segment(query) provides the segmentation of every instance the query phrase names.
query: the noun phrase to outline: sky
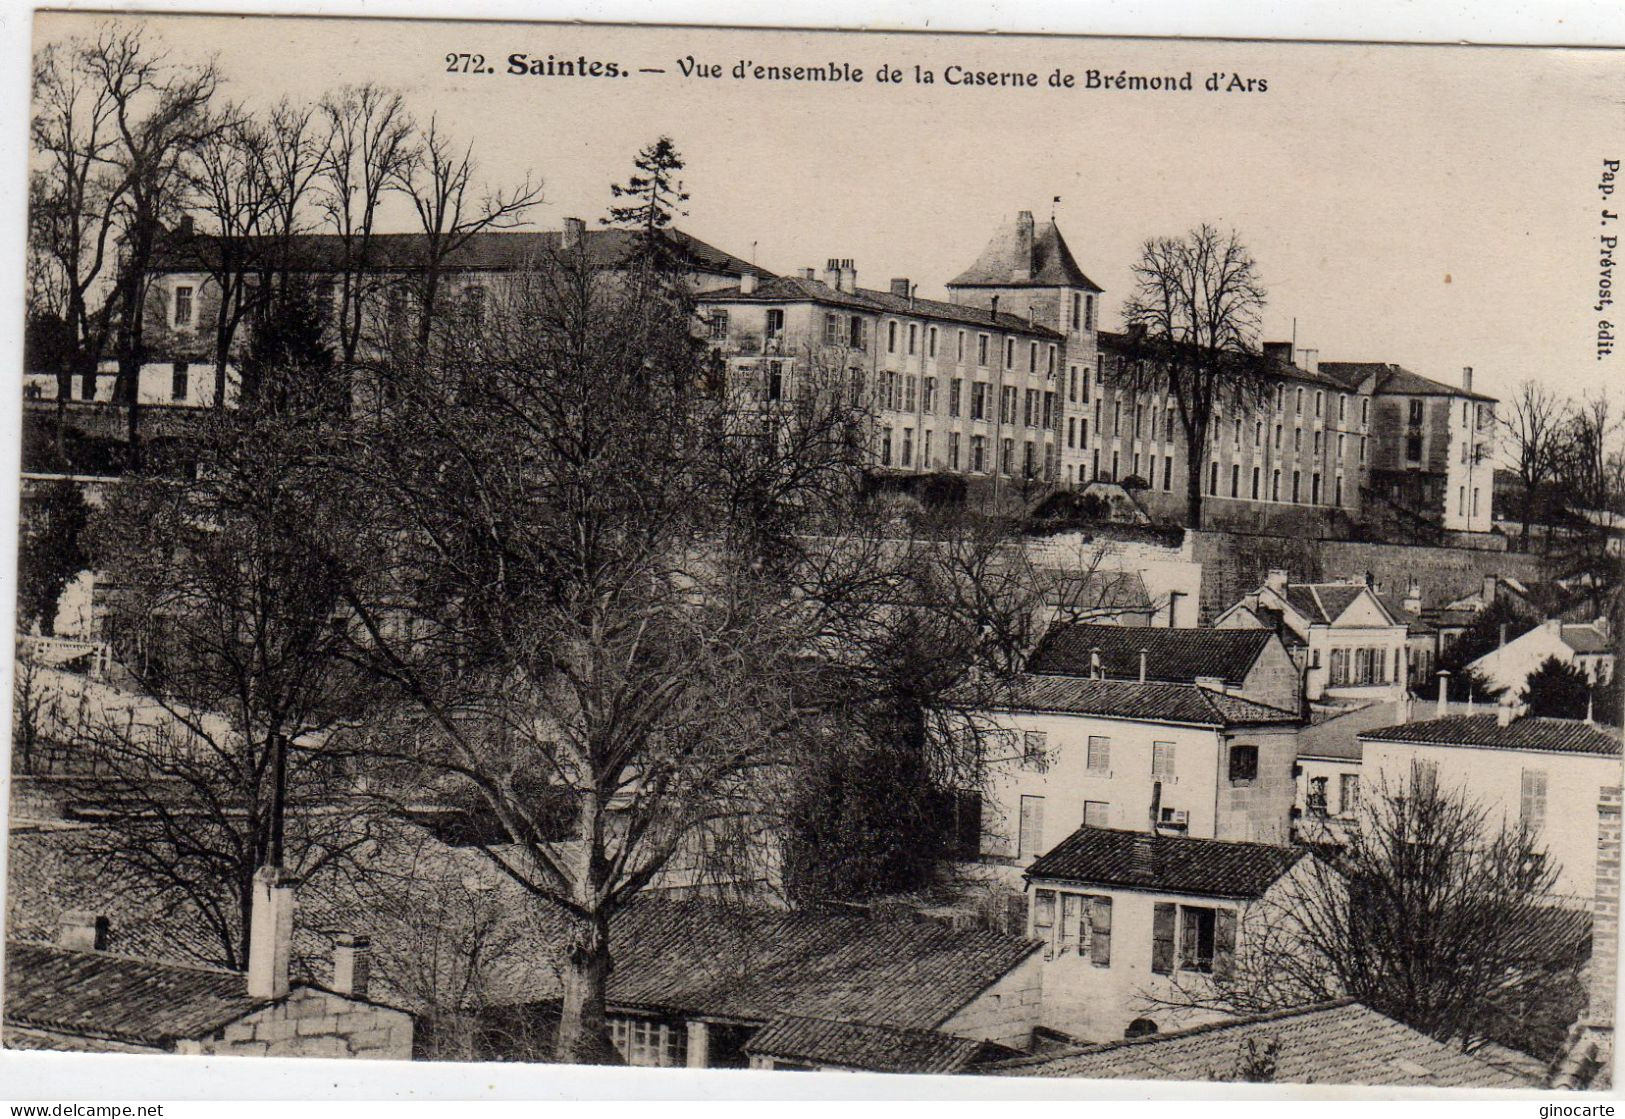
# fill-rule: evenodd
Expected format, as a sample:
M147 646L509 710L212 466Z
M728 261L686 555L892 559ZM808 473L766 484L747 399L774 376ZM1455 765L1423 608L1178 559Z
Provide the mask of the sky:
M341 84L374 81L403 90L414 110L472 144L484 180L495 186L541 177L547 202L533 213L538 229L604 215L638 148L667 133L684 154L689 232L779 273L850 256L865 287L908 276L929 297L973 261L996 227L1024 209L1055 218L1084 271L1104 289L1103 323L1115 327L1141 242L1207 222L1236 231L1253 253L1269 295L1263 335L1317 350L1322 360L1391 361L1452 384L1472 365L1477 389L1505 398L1528 377L1575 396L1616 383L1625 355L1598 362L1596 344L1602 161L1621 158L1624 53L1593 50L1208 42L1020 36L792 32L250 17L148 16L143 20L179 59L215 56L230 97L255 106L285 97L304 103ZM847 64L865 70L863 83L739 81L728 75L738 61L785 65ZM630 77L547 77L506 73L510 54L615 62ZM1194 76L1196 92L1082 89L1088 72ZM947 69L1037 73L1038 89L949 85ZM102 16L50 13L37 16L36 43L94 31ZM1211 72L1265 80L1267 91L1208 93L1199 88ZM494 74L446 73L450 52L483 53ZM933 71L936 84L876 82L880 66ZM721 79L683 76L679 59L721 65ZM1075 76L1073 89L1049 87L1055 69Z

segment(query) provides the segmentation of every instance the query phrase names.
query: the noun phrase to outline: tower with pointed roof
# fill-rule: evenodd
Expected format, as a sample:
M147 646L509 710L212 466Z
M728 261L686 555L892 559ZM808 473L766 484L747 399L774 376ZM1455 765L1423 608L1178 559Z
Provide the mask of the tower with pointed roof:
M1102 289L1082 271L1053 218L1039 228L1031 211L1023 211L996 231L974 263L946 285L953 303L1016 315L1066 335L1065 366L1057 373L1056 398L1063 403L1056 416L1056 442L1061 447L1062 478L1081 479L1080 467L1085 453L1079 440L1072 446L1060 437L1071 420L1074 424L1089 403L1089 379L1097 364L1096 339Z

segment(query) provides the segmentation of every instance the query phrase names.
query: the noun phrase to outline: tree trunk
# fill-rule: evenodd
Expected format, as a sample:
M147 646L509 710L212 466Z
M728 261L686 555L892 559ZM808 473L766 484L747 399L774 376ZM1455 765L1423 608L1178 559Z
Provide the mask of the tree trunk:
M1186 527L1197 530L1202 527L1202 509L1203 505L1202 484L1202 472L1203 462L1200 454L1188 452L1190 456L1187 466ZM1192 444L1187 440L1188 446Z
M1525 553L1529 551L1529 537L1534 508L1534 488L1526 480L1524 491L1521 525L1519 551Z
M563 964L563 996L560 1022L555 1043L555 1057L560 1062L578 1064L621 1064L625 1062L609 1040L605 1008L607 984L612 965L609 944L608 921L601 910L582 918L572 918Z

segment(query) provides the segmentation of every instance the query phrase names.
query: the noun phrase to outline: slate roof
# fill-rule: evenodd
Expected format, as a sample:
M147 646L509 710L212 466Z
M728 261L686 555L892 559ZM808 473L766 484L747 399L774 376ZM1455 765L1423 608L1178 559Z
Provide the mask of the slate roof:
M1374 729L1360 734L1362 741L1409 743L1477 748L1536 751L1596 756L1621 757L1621 743L1618 731L1579 720L1536 716L1521 717L1501 727L1496 714L1483 715L1459 715Z
M816 912L734 909L703 902L646 901L633 906L611 931L615 963L607 996L613 1006L764 1022L784 1015L907 1029L935 1029L1039 948L1038 942L980 930L955 930L932 922L876 919Z
M1088 1047L1076 1053L1047 1058L1022 1059L979 1070L999 1075L1158 1080L1234 1080L1249 1040L1259 1047L1275 1044L1275 1081L1289 1083L1315 1083L1407 1087L1528 1088L1530 1082L1460 1051L1353 1001L1338 1001Z
M1614 651L1614 645L1602 631L1594 624L1564 624L1561 629L1561 638L1574 652L1582 654L1602 654Z
M1087 715L1219 728L1274 724L1294 724L1300 721L1297 714L1248 699L1189 684L1088 679L1074 676L1028 674L1018 678L1008 699L997 705L1005 710Z
M1018 1056L1019 1051L997 1044L928 1030L903 1029L805 1017L783 1016L770 1021L744 1044L748 1054L798 1062L888 1073L947 1074L959 1072L980 1061Z
M1283 597L1298 613L1316 624L1334 624L1339 616L1363 593L1368 589L1365 584L1333 583L1308 584L1304 583L1291 583L1286 586Z
M1000 227L972 266L949 282L948 287L1079 287L1097 294L1103 290L1085 275L1074 259L1054 220L1034 228L1030 257L1023 262L1018 231L1018 219ZM1031 279L1012 279L1018 269L1030 272Z
M965 305L917 297L912 299L873 289L859 288L854 292L841 291L819 280L796 276L784 276L760 282L752 294L743 294L736 285L709 290L696 294L696 302L759 303L809 302L878 314L897 314L989 329L993 328L1053 340L1063 339L1064 335L1045 326L1034 324L1024 317L1006 312L996 313Z
M174 964L10 940L6 946L5 998L4 1015L7 1024L102 1038L139 1045L166 1047L176 1040L201 1037L272 1001L248 997L243 973Z
M1145 832L1085 826L1079 829L1031 865L1025 875L1031 880L1049 879L1190 895L1245 899L1260 897L1305 855L1305 850L1254 843L1155 835Z
M1215 677L1238 686L1274 636L1269 630L1251 629L1132 627L1086 623L1060 624L1049 630L1028 662L1029 671L1042 674L1088 676L1092 649L1099 648L1102 670L1108 678L1138 680L1141 649L1147 650L1147 679L1160 682L1193 683L1197 677Z
M556 231L504 231L476 233L448 256L443 266L450 271L507 271L523 268L561 249L563 233ZM696 269L719 274L773 276L769 271L747 262L678 229L667 234L689 264ZM198 271L215 249L216 238L203 234L188 237L177 232L165 239L155 248L154 271ZM383 233L374 235L370 250L377 267L386 270L409 270L422 265L425 238L419 233ZM303 234L293 237L289 250L301 271L336 271L342 266L343 242L334 234ZM598 268L614 268L625 262L631 248L633 233L622 229L587 228L583 233L583 245L589 260Z
M1368 375L1375 374L1376 378L1372 394L1390 394L1419 396L1463 396L1479 401L1495 403L1495 398L1427 378L1395 364L1378 362L1322 362L1318 363L1321 371L1345 383L1357 383Z

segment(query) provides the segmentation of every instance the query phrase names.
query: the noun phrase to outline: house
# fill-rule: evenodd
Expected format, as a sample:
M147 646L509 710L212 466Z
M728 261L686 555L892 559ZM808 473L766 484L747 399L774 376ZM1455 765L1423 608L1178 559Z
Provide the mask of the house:
M1310 700L1389 700L1406 685L1406 624L1393 616L1366 579L1327 583L1293 583L1284 569L1270 570L1265 583L1214 619L1215 628L1269 628L1291 640L1305 668L1305 697Z
M1424 1034L1352 1000L1338 1000L1089 1046L1057 1056L1012 1059L982 1071L997 1075L1097 1079L1235 1081L1395 1087L1529 1088L1528 1080Z
M1062 624L1051 628L1029 658L1027 670L1038 674L1189 684L1203 680L1218 681L1223 691L1288 711L1301 707L1301 674L1278 635L1265 629L1157 628L1130 631L1118 626L1089 623Z
M1593 685L1605 685L1614 677L1615 643L1610 635L1608 620L1603 616L1590 623L1568 623L1552 618L1473 661L1468 667L1496 689L1521 698L1530 674L1539 670L1549 658L1582 670Z
M86 911L65 914L57 944L7 940L3 1040L7 1047L94 1052L167 1052L197 1055L410 1059L413 1051L413 1015L368 999L369 946L364 937L341 936L335 944L331 987L289 980L286 936L255 938L247 973L107 952L108 921Z
M678 1067L856 1068L874 1071L946 1071L1009 1049L1027 1050L1039 1020L1040 974L1039 944L1024 938L918 920L887 920L817 911L741 909L704 902L639 902L611 927L613 968L606 999L612 1039L629 1064Z
M1371 402L1369 484L1373 495L1448 532L1488 533L1492 527L1494 472L1493 460L1496 399L1474 391L1472 368L1463 368L1460 387L1439 382L1388 362L1321 362L1319 371L1349 386L1362 385Z
M1043 1025L1073 1037L1102 1041L1158 1031L1213 1015L1188 1004L1212 998L1213 984L1230 978L1249 937L1285 948L1292 894L1307 872L1305 848L1159 835L1085 825L1029 866L1030 936L1044 944Z
M1007 699L986 715L999 742L990 751L992 768L984 783L978 848L982 873L1015 886L1023 867L1080 824L1215 838L1288 841L1299 715L1207 686L1028 675L1018 679Z
M1529 829L1559 869L1554 894L1588 906L1593 903L1597 869L1597 846L1591 830L1569 827L1566 816L1578 806L1597 804L1601 790L1618 786L1621 778L1621 742L1618 730L1579 720L1520 715L1522 709L1503 702L1494 713L1448 716L1360 732L1367 787L1403 788L1418 771L1447 791L1459 789L1488 811L1491 825Z

